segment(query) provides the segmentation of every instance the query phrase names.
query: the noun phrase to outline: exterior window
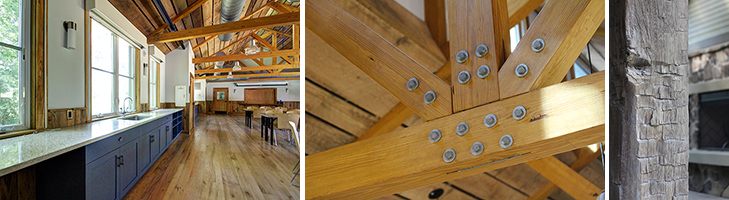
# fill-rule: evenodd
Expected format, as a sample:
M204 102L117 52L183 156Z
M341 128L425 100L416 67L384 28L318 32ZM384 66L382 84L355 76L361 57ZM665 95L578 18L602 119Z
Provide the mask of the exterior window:
M135 110L133 101L135 92L135 59L134 57L136 49L127 42L119 37L96 20L92 20L91 33L91 110L93 118L103 117L120 114L123 109L130 111ZM132 102L128 101L124 104L125 98L131 98Z
M29 101L30 95L26 89L29 85L28 64L25 56L28 51L29 33L27 24L29 19L27 2L19 0L0 0L0 133L15 130L27 129L29 124Z
M157 85L158 79L157 72L159 64L156 62L152 62L152 66L150 68L150 72L149 81L150 79L149 88L150 93L149 94L150 99L149 97L150 108L152 109L156 109L158 108L157 101L157 93L158 93L157 89Z

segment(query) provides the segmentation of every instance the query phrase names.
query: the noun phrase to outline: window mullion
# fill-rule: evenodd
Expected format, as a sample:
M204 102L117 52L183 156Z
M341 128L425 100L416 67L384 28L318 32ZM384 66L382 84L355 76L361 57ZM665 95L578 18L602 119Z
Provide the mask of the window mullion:
M114 102L113 111L113 113L117 114L118 116L119 112L120 104L118 96L119 89L118 91L119 85L118 79L119 73L119 61L118 40L118 36L114 35L113 36L114 40L113 45L113 50L114 54L113 55L114 65L113 69L114 73L113 80L113 87L112 98Z

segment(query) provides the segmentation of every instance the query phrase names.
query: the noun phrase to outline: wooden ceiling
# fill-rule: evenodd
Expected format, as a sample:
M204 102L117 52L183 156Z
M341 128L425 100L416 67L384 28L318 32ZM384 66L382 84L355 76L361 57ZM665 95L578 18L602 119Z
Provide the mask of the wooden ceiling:
M189 6L193 6L201 2L205 2L174 24L179 31L195 28L214 25L218 24L220 17L221 0L161 0L163 6L171 19L178 18L178 14L186 10ZM132 24L144 34L148 36L160 27L166 24L162 16L152 0L109 0ZM253 31L246 31L244 32L239 32L230 40L225 42L221 41L215 36L202 37L188 40L194 48L193 51L196 58L207 57L214 56L216 52L225 49L223 52L227 55L236 54L242 50L251 38L242 38ZM246 0L241 18L249 15L255 12L250 18L256 18L274 15L278 14L278 11L268 7L261 9L259 13L255 11L274 0ZM177 42L169 42L167 43L155 44L165 55L179 46ZM279 48L291 48L293 38L279 35L277 40ZM292 34L292 26L287 26L271 27L271 30L290 35ZM299 2L289 2L285 0L276 0L276 2L298 8ZM269 30L260 30L255 33L263 36ZM271 43L274 36L269 36L264 39ZM169 32L168 29L161 33Z

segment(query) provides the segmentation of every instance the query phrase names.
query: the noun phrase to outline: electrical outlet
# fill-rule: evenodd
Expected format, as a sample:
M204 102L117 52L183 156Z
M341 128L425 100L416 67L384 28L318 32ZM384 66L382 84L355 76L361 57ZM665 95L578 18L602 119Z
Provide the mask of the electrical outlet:
M73 118L73 111L74 110L70 109L68 110L67 111L67 120L72 120Z

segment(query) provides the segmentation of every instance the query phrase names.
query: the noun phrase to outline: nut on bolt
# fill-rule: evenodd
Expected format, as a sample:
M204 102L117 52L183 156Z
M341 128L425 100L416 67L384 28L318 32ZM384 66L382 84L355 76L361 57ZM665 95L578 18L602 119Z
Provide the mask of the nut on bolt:
M488 52L488 47L486 45L482 44L480 45L478 45L475 51L475 53L477 57L481 57L485 56Z
M484 119L484 124L485 126L490 128L494 126L497 122L497 117L493 114L488 114Z
M409 91L413 91L418 88L419 84L418 79L416 78L413 78L409 79L406 85L406 86Z
M469 56L467 51L463 50L462 50L458 52L456 56L456 61L459 63L465 63L468 59Z
M525 64L519 64L515 69L515 75L516 73L517 77L521 77L519 78L526 76L529 70L527 65Z
M488 77L490 73L490 69L489 66L485 65L481 65L477 70L477 73L478 77L483 79L484 78Z
M505 135L500 138L499 142L500 146L505 149L510 147L512 146L514 141L512 136L508 134Z
M533 41L531 45L532 50L536 52L540 52L544 49L545 45L545 43L543 39L539 38Z
M448 163L452 162L455 158L456 156L456 152L452 149L448 149L444 152L443 156L443 160L447 163Z
M466 122L462 122L457 125L456 130L457 135L462 136L463 136L469 131L469 127L467 123Z
M432 91L428 91L424 96L424 101L426 104L430 104L434 102L436 98L436 94Z
M470 79L470 73L467 71L461 71L458 76L457 79L458 77L458 82L461 84L466 84Z
M476 142L472 145L471 150L472 155L477 156L481 154L483 152L484 148L483 144L480 142Z
M440 130L436 129L432 130L429 134L429 140L433 143L438 142L441 138L441 134Z
M522 106L518 106L513 110L512 114L513 118L517 120L520 120L524 118L526 114L526 109Z

